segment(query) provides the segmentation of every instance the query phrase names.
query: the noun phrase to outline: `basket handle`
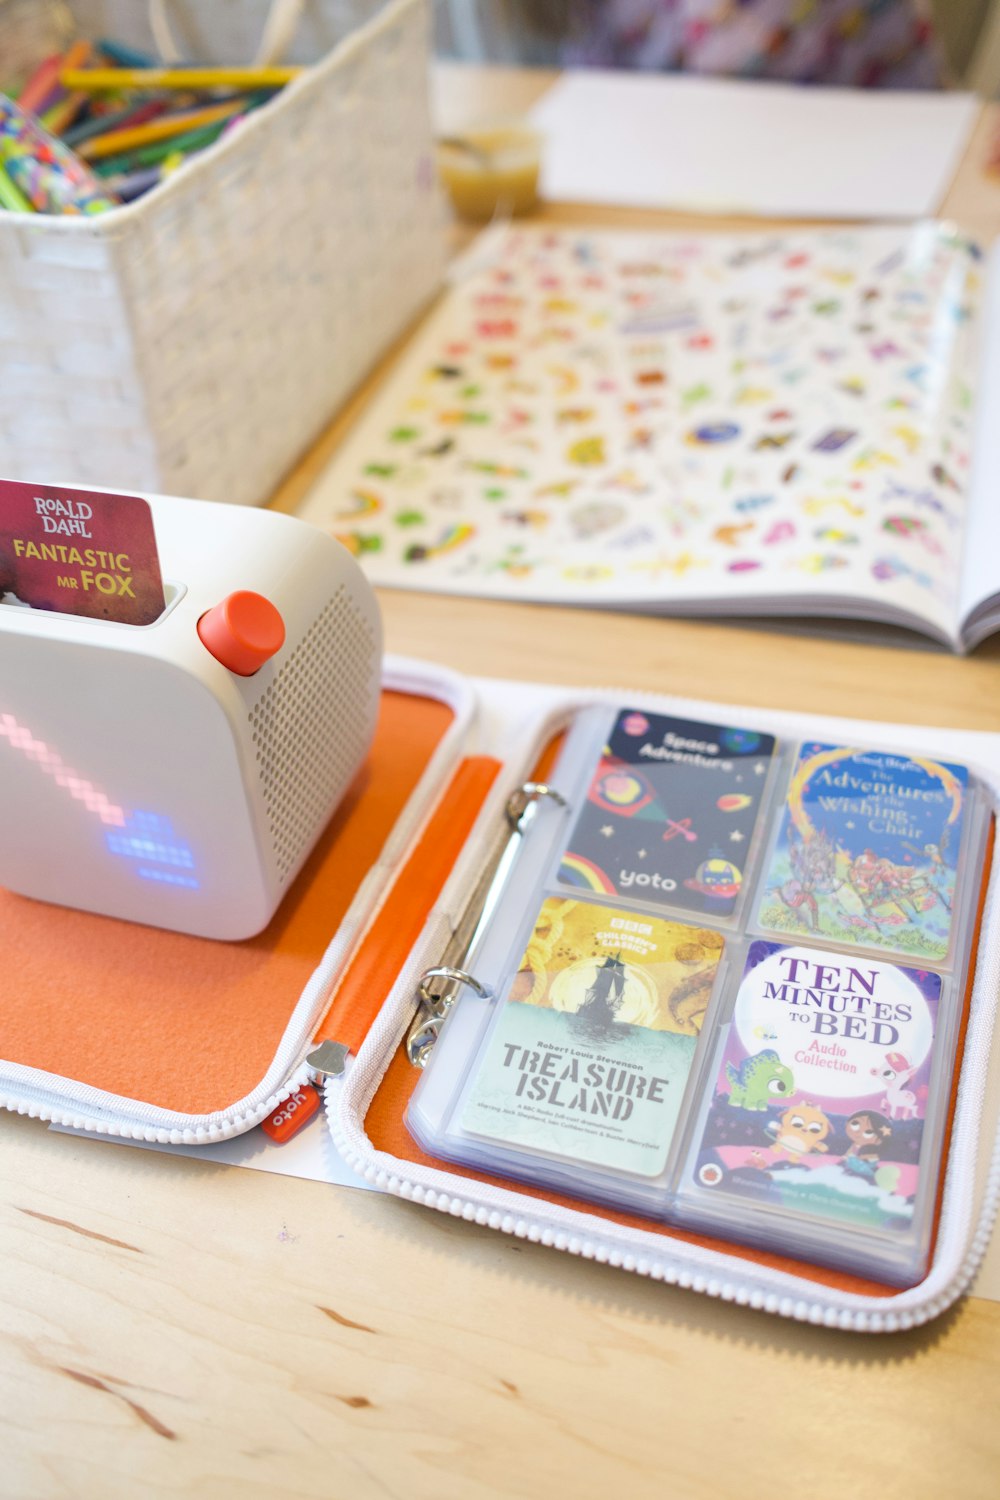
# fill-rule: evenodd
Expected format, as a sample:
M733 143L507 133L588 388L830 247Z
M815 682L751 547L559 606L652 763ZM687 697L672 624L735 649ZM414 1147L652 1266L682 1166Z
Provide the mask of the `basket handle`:
M304 0L271 0L260 42L252 62L254 66L265 66L279 61L289 48L301 17ZM182 58L171 29L167 12L167 0L148 0L149 20L154 42L162 60L167 64L177 64Z

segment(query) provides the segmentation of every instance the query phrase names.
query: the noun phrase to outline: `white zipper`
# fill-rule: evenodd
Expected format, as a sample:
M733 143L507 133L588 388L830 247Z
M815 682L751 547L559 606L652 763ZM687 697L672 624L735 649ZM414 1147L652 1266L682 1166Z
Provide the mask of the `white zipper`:
M585 1211L544 1204L527 1194L475 1183L454 1172L401 1161L374 1150L361 1124L375 1090L412 1017L412 998L423 963L419 953L396 982L348 1078L324 1085L324 1103L333 1141L344 1162L378 1188L517 1237L547 1245L709 1295L797 1320L861 1332L889 1332L915 1327L940 1314L968 1288L984 1256L1000 1200L1000 1133L998 1129L978 1220L973 1223L973 1198L989 1056L1000 998L1000 860L994 860L982 923L981 939L949 1153L944 1197L933 1264L918 1286L882 1298L818 1287L813 1281L780 1270L750 1265L738 1255L665 1241L662 1235L614 1226ZM787 717L672 698L668 710L704 718L709 710L796 737L802 727ZM608 699L664 709L665 700L649 693L626 694L616 689L567 696L577 704ZM993 794L995 812L1000 798L1000 775L980 769L979 773ZM439 935L419 945L432 953L443 938ZM566 703L553 709L549 723L565 715ZM438 911L439 930L451 917ZM810 720L809 733L826 733ZM839 721L825 721L835 736Z
M125 1119L120 1112L103 1117L101 1111L105 1106L103 1100L88 1101L81 1096L78 1101L68 1088L62 1090L65 1107L50 1103L51 1097L27 1085L16 1094L0 1093L0 1108L64 1128L123 1139L167 1145L208 1145L232 1138L260 1124L305 1083L315 1083L315 1071L304 1065L287 1080L282 1088L257 1105L238 1106L229 1112L200 1117L203 1122L195 1126L171 1127ZM117 1112L118 1096L106 1096L114 1099ZM90 1112L83 1114L78 1111L81 1107Z
M1000 994L1000 857L994 863L982 932L996 932L991 947L978 961L934 1265L918 1286L882 1299L831 1290L820 1295L814 1283L784 1272L749 1265L737 1255L664 1241L661 1235L614 1226L585 1211L563 1209L512 1191L473 1183L447 1171L401 1162L373 1149L361 1126L367 1104L412 1018L412 1000L423 959L412 954L381 1010L348 1077L323 1086L325 1110L334 1142L345 1163L380 1189L506 1233L712 1296L801 1321L864 1332L894 1331L921 1325L945 1310L968 1288L984 1256L1000 1201L1000 1131L996 1141L977 1223L972 1225L972 1202L988 1060ZM227 1111L196 1117L179 1115L9 1063L2 1068L0 1107L69 1128L166 1144L207 1144L237 1135L259 1123L315 1073L304 1060L333 983L374 916L400 858L417 831L407 822L386 845L391 860L370 872L354 901L361 907L349 945L343 930L329 947L296 1008L269 1071L259 1087ZM551 710L545 724L556 724L578 703L611 700L699 716L714 712L797 736L802 726L787 716L608 688L588 693L535 689ZM471 712L460 678L398 661L386 684L442 697L442 680L451 682L464 735ZM429 920L431 949L447 940L449 918L438 909ZM443 740L420 785L442 769ZM1000 776L982 771L983 780L1000 798ZM461 865L477 852L468 844ZM961 1253L949 1240L969 1243ZM809 733L820 732L815 720L809 719ZM952 1269L938 1270L949 1255ZM825 721L832 734L840 721Z
M375 1032L346 1081L327 1080L323 1089L326 1115L335 1146L344 1163L379 1189L511 1235L709 1295L800 1321L862 1332L893 1332L919 1326L943 1312L969 1287L985 1254L1000 1202L1000 1129L995 1140L989 1173L977 1222L973 1225L972 1201L990 1043L993 1035L1000 984L1000 951L986 955L978 968L957 1103L934 1266L919 1285L885 1298L830 1290L818 1294L816 1284L786 1272L757 1267L750 1271L740 1256L687 1245L665 1252L663 1236L603 1225L590 1213L542 1204L528 1195L474 1183L448 1171L406 1163L374 1150L359 1124L408 1023L409 1011L394 1029L395 1042ZM1000 872L994 868L987 905L991 921L1000 915ZM950 1272L938 1269L950 1253L949 1237L969 1242ZM399 989L413 988L421 966L418 962Z
M559 1228L546 1218L520 1209L495 1207L469 1196L415 1181L415 1177L372 1164L369 1155L353 1151L337 1125L334 1108L327 1101L327 1115L335 1145L343 1161L379 1189L524 1240L548 1246L713 1297L802 1322L866 1333L902 1331L922 1325L942 1313L968 1289L981 1263L996 1216L1000 1184L1000 1137L995 1147L989 1184L974 1239L959 1270L938 1293L910 1307L899 1307L887 1298L867 1307L851 1307L843 1299L849 1295L833 1293L818 1298L813 1284L782 1272L774 1272L774 1285L767 1286L746 1275L740 1261L710 1250L703 1253L713 1259L706 1265L694 1264L690 1250L671 1256L610 1245L604 1237L592 1236L584 1229Z

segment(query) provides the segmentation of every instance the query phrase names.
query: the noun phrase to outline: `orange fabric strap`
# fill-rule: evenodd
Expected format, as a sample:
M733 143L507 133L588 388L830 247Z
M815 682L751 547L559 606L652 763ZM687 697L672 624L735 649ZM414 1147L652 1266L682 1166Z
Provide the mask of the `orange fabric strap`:
M357 1052L394 979L406 961L500 770L500 763L485 756L464 760L339 985L334 1000L317 1033L317 1041L332 1039Z

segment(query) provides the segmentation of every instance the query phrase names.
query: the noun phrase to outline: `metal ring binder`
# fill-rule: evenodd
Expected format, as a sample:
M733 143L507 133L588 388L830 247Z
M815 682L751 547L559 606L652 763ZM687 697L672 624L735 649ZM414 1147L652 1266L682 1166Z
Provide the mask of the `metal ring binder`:
M427 986L429 980L442 977L470 987L483 998L487 998L491 991L472 975L465 971L446 965L439 965L425 971L418 987L418 994L427 1005L436 1005L442 997L429 993Z
M417 991L420 1007L407 1038L407 1054L411 1064L423 1068L442 1024L462 987L469 987L483 999L493 993L461 965L474 948L480 933L488 920L515 850L526 833L529 820L527 816L541 800L549 799L564 809L569 804L561 792L545 783L526 781L509 797L505 807L505 825L486 863L439 965L430 968L421 977ZM430 987L435 979L445 981L440 989Z
M528 807L535 802L544 798L550 798L563 808L568 805L565 797L556 789L544 783L529 782L522 784L508 800L506 807L506 818L511 827L521 832L521 822Z
M422 1008L407 1038L407 1054L410 1062L417 1067L423 1067L440 1029L461 987L469 987L482 998L488 998L492 991L467 971L443 964L427 969L422 976L417 991L422 1003ZM430 992L429 983L436 979L448 980L448 987L437 994Z

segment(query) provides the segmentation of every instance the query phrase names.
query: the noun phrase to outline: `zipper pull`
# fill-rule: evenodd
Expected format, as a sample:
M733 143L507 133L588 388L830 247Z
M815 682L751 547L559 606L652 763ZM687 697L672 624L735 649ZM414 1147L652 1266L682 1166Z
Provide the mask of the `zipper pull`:
M310 1083L304 1083L297 1088L260 1126L278 1145L286 1142L314 1117L321 1105L321 1096L317 1087ZM321 1077L339 1077L343 1075L349 1049L342 1044L326 1039L307 1056L306 1063Z
M314 1117L320 1108L320 1094L312 1084L301 1084L268 1118L261 1122L261 1127L276 1144L284 1144Z
M349 1048L342 1044L328 1039L321 1042L306 1058L306 1064L322 1077L337 1078L344 1075Z

